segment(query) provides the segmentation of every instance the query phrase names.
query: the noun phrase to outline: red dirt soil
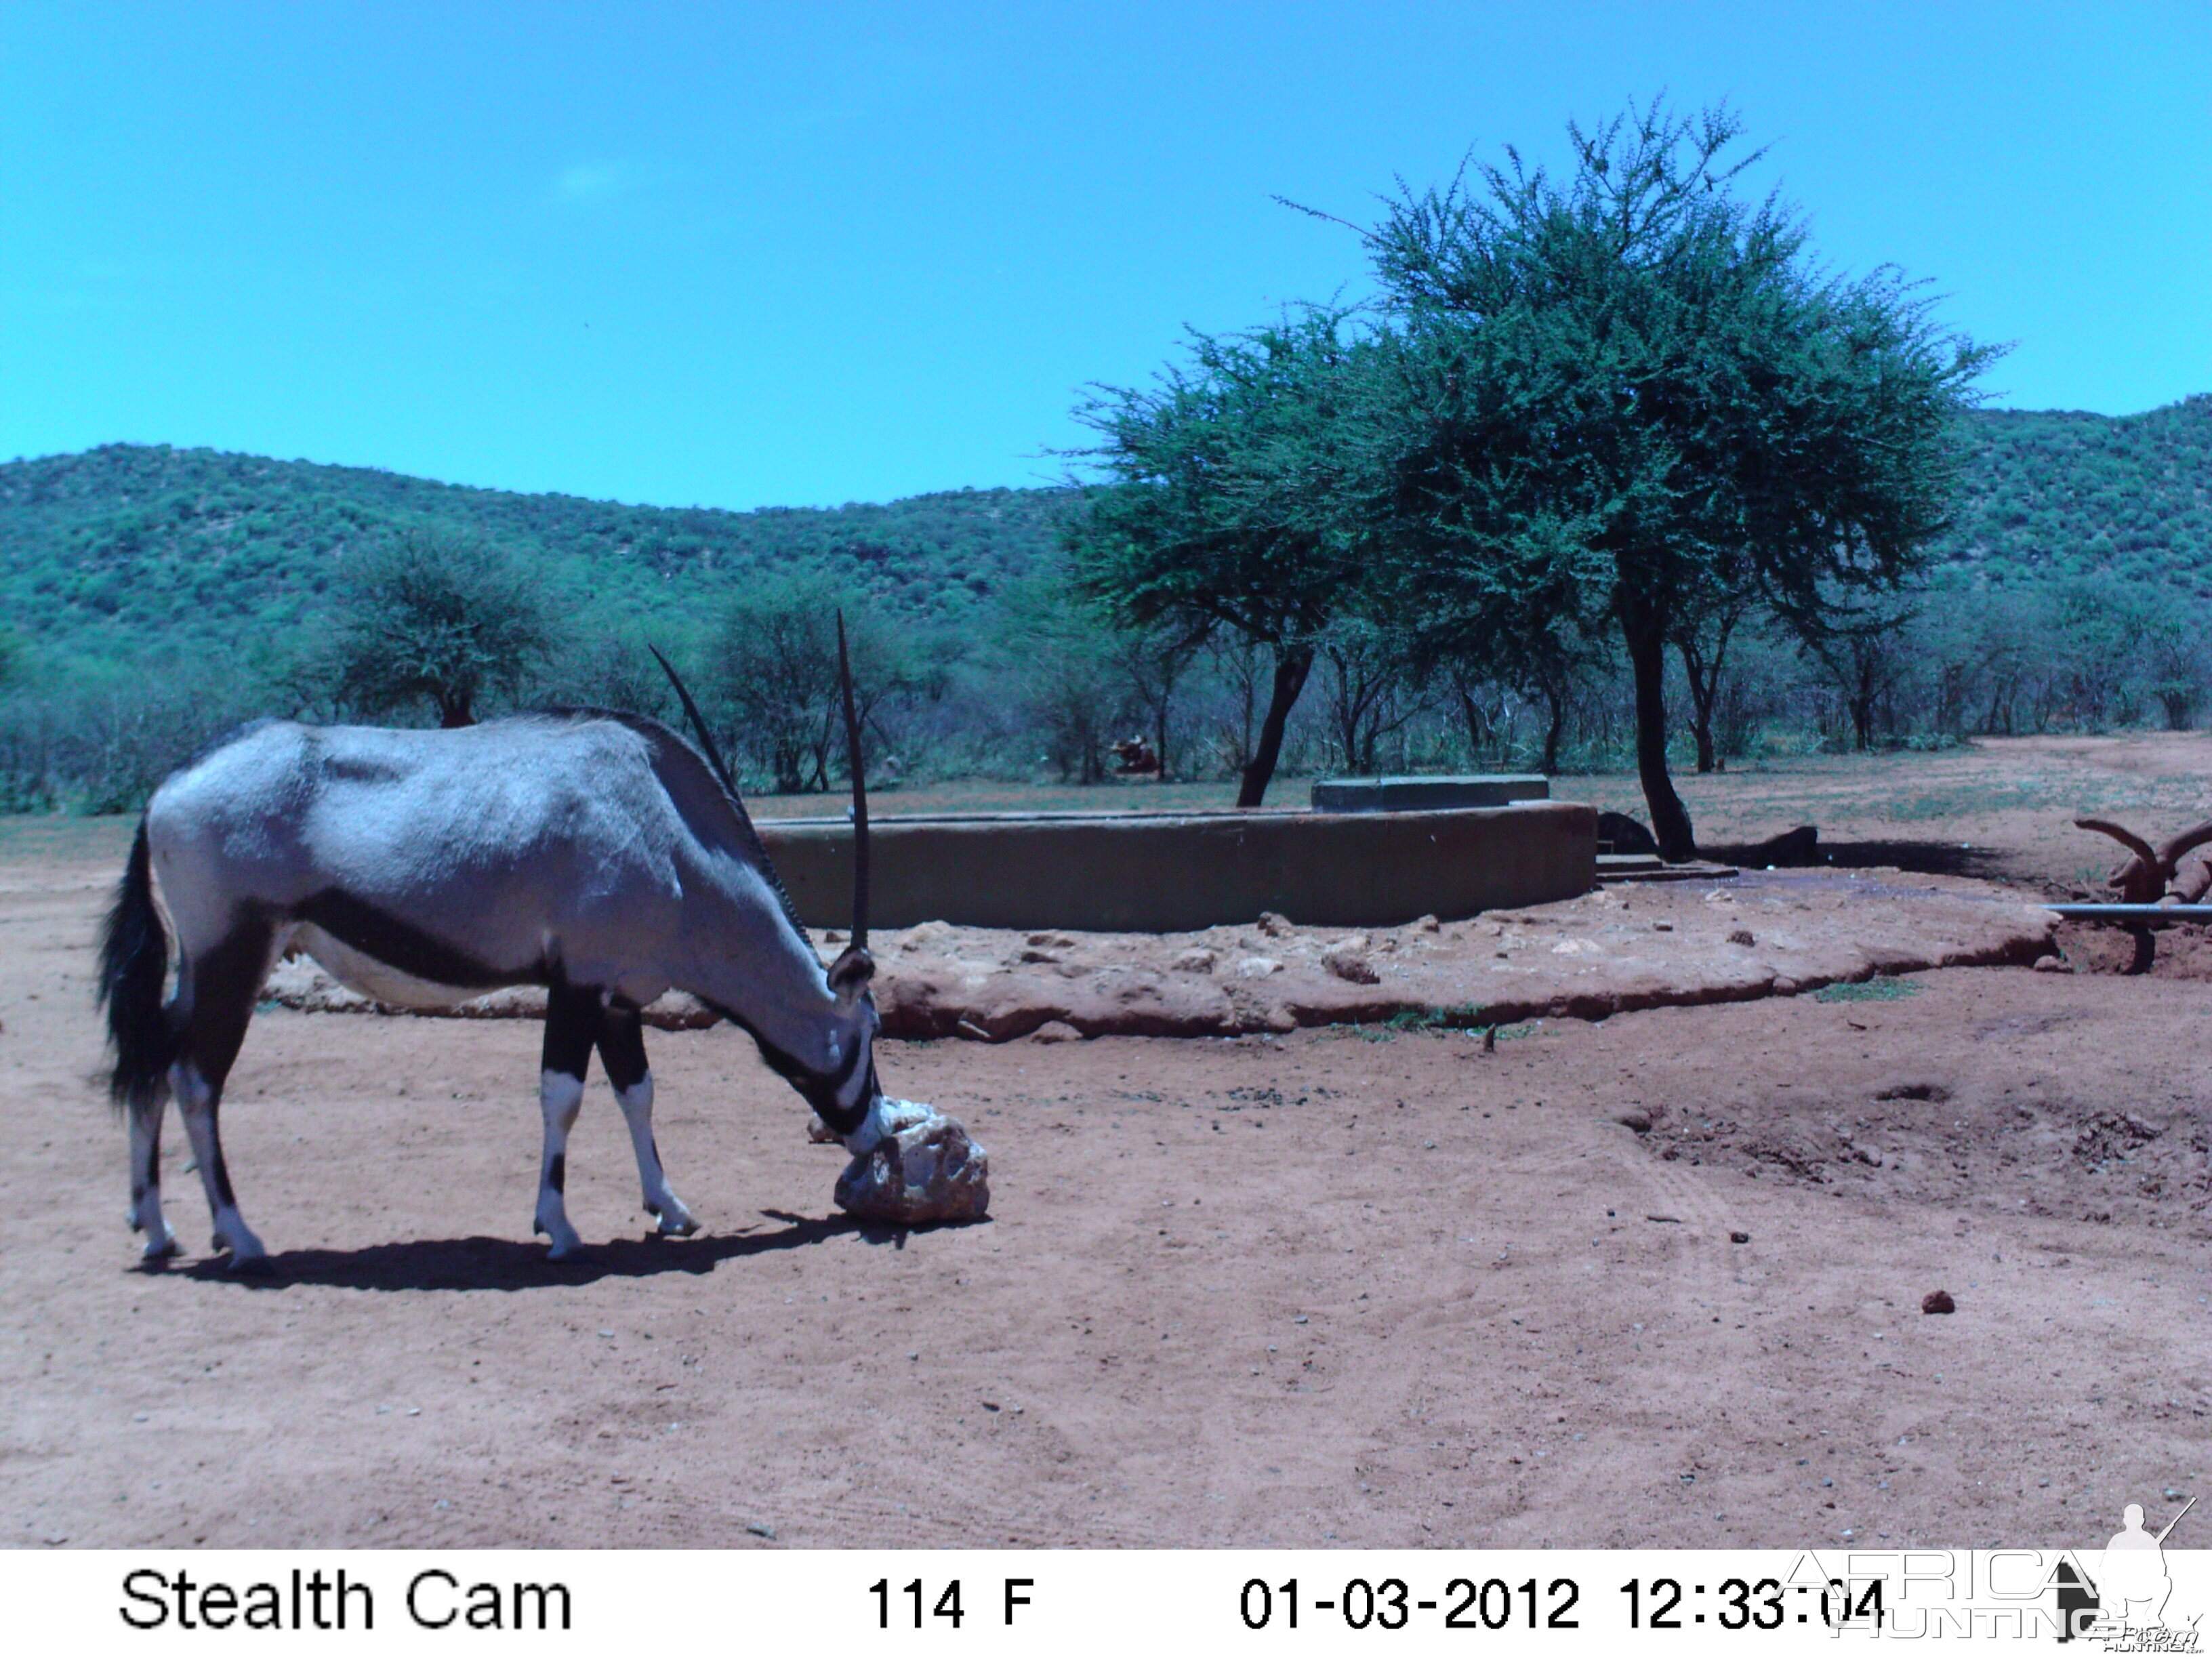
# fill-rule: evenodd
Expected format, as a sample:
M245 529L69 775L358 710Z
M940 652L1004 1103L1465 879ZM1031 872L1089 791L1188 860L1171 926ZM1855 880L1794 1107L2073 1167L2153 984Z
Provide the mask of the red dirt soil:
M994 1221L902 1237L852 1226L829 1203L842 1153L805 1141L804 1107L728 1030L653 1034L662 1149L705 1235L648 1242L619 1118L598 1087L570 1149L570 1206L598 1260L555 1269L528 1236L537 1158L535 1026L264 1012L251 1032L223 1118L233 1174L276 1271L242 1281L202 1259L147 1275L124 1228L125 1139L96 1096L90 939L121 848L113 826L15 838L0 865L0 1536L19 1546L699 1546L799 1545L1808 1545L1841 1540L2094 1544L2127 1503L2198 1485L2208 1462L2208 1072L2201 986L2185 980L1960 968L1917 976L1897 1000L1825 1002L1804 996L1544 1024L1483 1054L1479 1036L1338 1029L1235 1038L884 1044L886 1085L957 1114L993 1154ZM172 1221L195 1244L207 1219L170 1122L167 1191Z

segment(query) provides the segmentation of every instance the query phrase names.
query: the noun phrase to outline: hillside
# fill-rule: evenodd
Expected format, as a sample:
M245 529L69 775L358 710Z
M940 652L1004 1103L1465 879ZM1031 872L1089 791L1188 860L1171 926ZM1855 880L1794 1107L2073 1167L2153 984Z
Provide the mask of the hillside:
M0 597L14 629L54 666L149 661L267 639L313 621L346 555L404 531L496 544L528 562L554 596L609 627L651 618L660 631L680 631L749 576L765 570L816 569L907 616L957 626L982 598L1024 575L1051 544L1053 520L1066 497L1059 490L963 490L833 509L669 509L454 486L376 471L163 447L110 446L83 453L0 465Z
M2130 580L2174 580L2201 594L2212 594L2212 393L2136 416L2118 418L2077 412L1979 411L1969 422L1970 458L1954 532L1940 552L1945 562L1978 564L1994 580L2008 581L2103 574Z
M963 490L833 509L665 509L447 485L375 471L161 447L110 446L85 453L0 464L0 593L12 627L51 668L153 665L178 655L277 645L286 633L314 623L334 573L347 553L400 530L495 542L530 562L552 592L609 629L649 619L659 631L681 631L750 575L768 569L814 568L915 619L957 628L990 595L1035 568L1049 550L1066 491ZM2212 394L2138 416L1984 410L1968 417L1969 463L1955 530L1938 557L2012 585L2103 572L2212 592Z

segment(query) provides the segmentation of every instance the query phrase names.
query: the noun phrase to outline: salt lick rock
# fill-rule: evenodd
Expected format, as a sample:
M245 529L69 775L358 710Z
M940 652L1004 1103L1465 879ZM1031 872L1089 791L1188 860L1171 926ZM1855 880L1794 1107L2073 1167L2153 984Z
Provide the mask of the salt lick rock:
M988 1210L988 1152L969 1137L962 1125L925 1103L888 1100L884 1103L890 1132L870 1153L854 1158L837 1181L833 1197L840 1206L861 1219L907 1226L981 1219Z

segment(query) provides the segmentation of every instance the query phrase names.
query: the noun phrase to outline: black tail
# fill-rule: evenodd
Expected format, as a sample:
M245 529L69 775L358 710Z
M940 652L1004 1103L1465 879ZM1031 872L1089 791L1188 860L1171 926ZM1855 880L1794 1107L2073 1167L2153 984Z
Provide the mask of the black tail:
M104 930L97 996L106 1009L115 1060L109 1080L112 1102L137 1114L153 1103L175 1057L175 1041L163 1004L168 966L168 939L152 892L149 835L143 818Z

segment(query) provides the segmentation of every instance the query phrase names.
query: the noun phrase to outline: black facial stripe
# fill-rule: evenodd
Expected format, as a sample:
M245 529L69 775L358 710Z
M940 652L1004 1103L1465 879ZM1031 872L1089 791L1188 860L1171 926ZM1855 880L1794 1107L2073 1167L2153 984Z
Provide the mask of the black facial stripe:
M544 982L548 975L539 964L519 972L499 969L342 890L330 887L312 896L293 911L297 919L310 923L354 950L416 979L459 988L484 988L509 984Z
M843 1136L858 1128L873 1097L872 1044L855 1043L834 1077L816 1073L769 1041L741 1014L722 1005L710 1002L707 1006L752 1037L764 1060L800 1093L833 1132ZM870 1050L871 1086L856 1106L842 1108L836 1099L843 1084L852 1076L864 1050Z
M849 1047L836 1075L827 1079L827 1085L833 1094L841 1095L869 1050L869 1045L855 1042Z

